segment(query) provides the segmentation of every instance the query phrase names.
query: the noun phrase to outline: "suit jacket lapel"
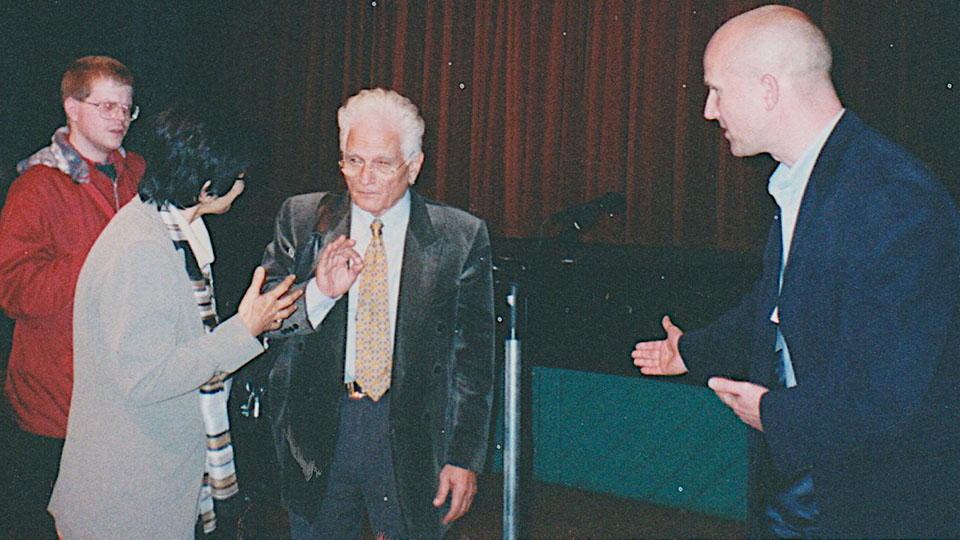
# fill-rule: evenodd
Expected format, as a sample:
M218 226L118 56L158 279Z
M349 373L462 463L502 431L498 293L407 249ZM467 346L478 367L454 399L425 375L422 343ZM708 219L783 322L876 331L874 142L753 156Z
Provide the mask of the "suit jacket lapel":
M757 291L759 311L756 315L760 322L754 337L754 348L761 352L758 357L769 359L769 362L754 362L751 366L751 379L769 387L775 380L770 377L774 371L776 332L776 327L769 318L779 298L778 292L779 274L782 261L782 243L781 214L778 207L768 232L768 237L763 257L763 268Z
M304 355L304 364L310 366L306 372L312 375L307 378L320 384L331 384L324 379L335 379L339 382L343 380L346 328L347 330L347 300L345 296L336 303L319 328L318 332L311 334L308 340L308 347ZM346 193L335 193L327 196L320 204L317 209L314 227L311 233L311 242L313 246L313 253L310 271L311 277L317 263L317 258L323 247L341 235L350 235L350 200ZM314 377L316 373L339 374L332 377ZM326 361L333 358L339 359L338 363Z
M323 236L321 247L331 242L341 235L349 236L350 232L350 225L351 205L349 197L346 193L338 193L331 196L336 198L327 204L321 204L318 209L314 232Z
M788 282L791 274L790 269L806 259L809 251L819 249L813 242L808 241L813 234L813 227L822 222L817 216L823 209L823 202L837 189L839 169L843 162L843 158L853 133L859 129L860 121L851 111L846 111L825 143L812 171L802 199L791 243L791 249L783 278L783 290L788 289Z
M433 297L431 293L436 282L442 253L442 243L438 239L423 199L411 190L411 201L410 216L405 241L398 302L394 345L393 386L402 386L408 370L408 363L417 361L416 355L412 351L415 345L415 337L429 321L426 317L427 309Z

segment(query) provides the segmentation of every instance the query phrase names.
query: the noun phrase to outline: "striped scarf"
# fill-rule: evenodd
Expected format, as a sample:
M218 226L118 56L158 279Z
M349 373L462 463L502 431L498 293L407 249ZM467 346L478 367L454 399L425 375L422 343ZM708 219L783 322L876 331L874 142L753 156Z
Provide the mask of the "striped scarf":
M199 508L204 530L208 534L217 528L213 499L225 500L238 493L238 489L227 409L228 389L227 373L217 372L212 378L200 387L200 405L206 433L206 466L200 496ZM176 249L183 251L186 269L206 332L212 332L218 323L210 273L200 268L187 238L171 214L168 202L159 212Z

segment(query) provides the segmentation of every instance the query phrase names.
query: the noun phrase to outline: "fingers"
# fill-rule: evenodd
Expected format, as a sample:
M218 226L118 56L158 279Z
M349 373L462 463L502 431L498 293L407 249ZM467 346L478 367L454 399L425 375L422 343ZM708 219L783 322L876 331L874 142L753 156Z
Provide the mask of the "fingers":
M444 525L451 523L462 517L469 509L476 491L475 486L467 482L452 483L452 488L450 491L451 500L450 501L450 509L444 517L442 521ZM441 499L440 504L444 501ZM435 500L435 506L437 501Z
M446 465L441 472L437 493L433 501L435 507L441 507L449 494L450 496L450 508L441 522L445 525L451 523L466 514L470 507L477 490L476 479L476 474L466 469L450 465Z
M446 525L462 517L466 512L466 507L470 506L465 504L466 497L462 490L454 489L452 493L450 508L449 510L442 520L442 524Z
M275 329L280 327L283 321L295 312L299 308L295 303L305 292L304 288L287 293L295 280L295 275L289 275L279 284L273 289L265 295L267 301L272 303L273 314L271 315Z
M713 377L708 380L708 386L717 396L721 401L729 407L733 408L739 395L734 389L736 382L722 377Z
M737 400L740 395L732 391L731 386L737 384L736 382L726 378L720 377L712 377L707 382L708 386L722 402L739 416L737 409Z
M315 270L316 283L321 292L331 298L344 294L352 285L363 268L362 257L352 248L356 245L355 241L344 236L340 236L328 245L324 247L319 256Z
M443 524L447 524L461 517L465 512L463 507L466 496L465 492L465 486L457 484L455 484L451 493L451 500L450 509L443 519Z
M649 341L637 343L634 350L631 354L635 366L641 368L641 373L645 375L662 375L667 374L667 365L671 354L666 340Z
M286 319L295 312L299 307L295 305L291 305L287 307L282 309L278 309L275 314L274 322L278 324L282 324L282 321Z
M342 235L328 245L324 247L318 259L318 269L322 266L336 266L346 264L354 265L357 264L362 264L362 257L352 248L356 245L356 241Z
M661 322L662 325L667 334L667 340L671 345L675 346L683 332L679 327L672 323L672 321L669 316L664 316Z
M707 383L709 388L718 393L733 394L739 394L739 387L746 383L736 381L723 377L711 377Z
M252 301L255 297L259 295L264 283L266 275L266 271L264 267L258 266L255 270L249 286L240 302L242 302L247 300Z
M268 330L275 330L281 327L284 320L296 311L297 307L295 303L304 293L304 289L289 291L295 279L295 275L289 275L269 291L260 293L266 280L266 269L258 266L255 270L251 282L238 307L237 313L254 336Z
M760 402L763 395L770 390L762 386L746 381L737 381L721 377L713 377L708 380L708 385L722 402L727 405L745 424L763 432L763 424L760 415Z
M666 315L661 319L661 324L665 331L669 332L672 328L676 328L669 316L670 315Z
M735 412L736 412L735 408L736 402L736 396L732 394L723 392L715 391L715 394L719 400Z
M287 292L293 284L295 280L296 275L289 275L274 287L266 294L271 295L275 299L279 298ZM255 270L254 279L256 279L257 272ZM257 270L262 270L262 267L258 267Z
M654 340L652 341L648 341L638 342L635 346L634 351L630 354L635 358L656 358L665 340Z
M295 302L306 292L303 288L284 294L289 290L295 276L290 275L274 289L270 291L271 298L275 303L278 313L287 313L282 317L285 318L294 312L296 308Z
M441 474L437 491L432 504L436 507L441 507L448 495L450 487L450 482L447 476L443 474Z
M295 275L289 275L269 291L262 295L265 301L274 303L275 315L282 319L287 317L297 309L295 303L304 293L304 289L296 290L287 294L295 280Z
M659 361L662 347L666 344L662 339L655 341L638 342L635 346L634 351L632 351L631 356L634 360L634 365L638 367L653 366Z

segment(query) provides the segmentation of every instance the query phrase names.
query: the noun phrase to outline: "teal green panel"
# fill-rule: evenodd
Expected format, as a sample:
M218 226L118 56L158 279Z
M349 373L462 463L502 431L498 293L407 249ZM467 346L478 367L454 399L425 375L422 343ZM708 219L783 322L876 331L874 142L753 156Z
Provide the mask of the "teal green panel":
M562 409L562 378L554 370L543 368L534 368L532 382L533 403L532 410L532 418L534 445L534 476L540 480L552 483L563 484L562 470L550 464L565 462L562 442L564 438L566 423L563 418Z
M535 474L539 480L643 500L734 519L743 519L745 515L745 427L708 389L643 378L633 378L549 368L537 368L534 378L534 411Z

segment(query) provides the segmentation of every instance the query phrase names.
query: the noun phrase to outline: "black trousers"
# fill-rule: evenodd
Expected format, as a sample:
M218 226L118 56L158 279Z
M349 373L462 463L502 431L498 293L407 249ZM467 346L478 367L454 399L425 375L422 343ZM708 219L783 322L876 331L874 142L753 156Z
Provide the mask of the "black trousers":
M195 540L237 540L238 534L238 522L246 506L246 498L241 491L229 499L225 500L214 500L214 510L217 522L217 526L215 530L208 534L204 533L202 520L199 519L195 526Z
M406 537L405 528L398 499L389 435L389 391L377 403L369 399L354 400L345 396L341 411L337 442L327 487L321 504L319 516L313 523L296 514L290 515L292 540L347 540L364 538L366 534L363 519L366 512L374 536L393 539Z
M59 464L64 442L62 439L46 437L24 431L3 411L1 417L3 439L2 444L3 456L2 473L0 520L0 536L16 540L55 540L57 536L52 516L46 510L59 469Z

